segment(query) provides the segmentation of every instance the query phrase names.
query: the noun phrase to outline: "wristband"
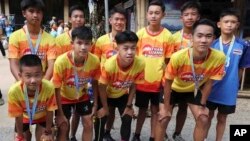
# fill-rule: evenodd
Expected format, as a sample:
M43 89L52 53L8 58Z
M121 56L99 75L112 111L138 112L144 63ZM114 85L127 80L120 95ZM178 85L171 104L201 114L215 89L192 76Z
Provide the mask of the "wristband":
M126 105L126 107L132 109L133 104L129 104L131 105Z

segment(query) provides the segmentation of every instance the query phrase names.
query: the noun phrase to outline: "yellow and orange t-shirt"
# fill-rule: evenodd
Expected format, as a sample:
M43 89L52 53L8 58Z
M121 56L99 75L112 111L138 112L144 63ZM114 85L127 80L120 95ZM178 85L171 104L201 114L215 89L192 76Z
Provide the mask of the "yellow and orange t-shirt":
M61 92L61 98L62 104L70 104L84 101L89 100L89 96L87 90L88 90L88 86L87 85L90 79L93 79L98 80L100 76L100 62L97 56L94 55L90 53L88 53L88 57L83 66L74 66L74 63L72 59L72 51L69 51L58 57L54 65L54 70L53 74L52 81L54 84L55 88L60 88ZM79 92L78 90L75 83L75 69L76 69L78 77L79 85Z
M22 28L18 30L11 34L9 41L9 50L8 48L9 54L9 58L16 59L18 59L27 54L31 54L31 52L26 34L24 28ZM42 61L43 71L44 72L46 71L47 65L48 60L55 60L56 58L56 51L54 38L51 35L44 31L42 31L41 41L39 47L37 54L41 60ZM35 46L37 39L38 38L32 38L33 47L35 47Z
M103 66L103 65L107 59L108 59L117 53L116 49L117 47L116 41L115 43L112 38L110 33L109 33L107 34L106 34L97 39L97 40L93 48L92 52L96 55L98 56L101 61L101 66Z
M56 46L57 56L61 55L71 50L72 50L71 39L71 35L70 37L69 31L67 32L63 32L65 33L58 35L60 36L57 36L55 40Z
M108 98L118 98L128 93L129 87L133 84L140 84L144 83L144 72L145 64L144 60L138 57L135 57L133 63L127 70L122 70L119 66L118 56L116 55L114 55L114 56L107 60L101 70L101 76L99 80L99 83L106 84L107 86L107 90Z
M179 51L175 53L171 56L170 62L169 62L165 71L165 79L172 80L173 80L172 87L173 90L179 92L193 92L195 88L195 86L193 78L192 68L190 60L190 49L186 48ZM207 56L205 60L201 62L194 62L195 73L196 77L199 81L199 86L203 85L208 79L216 80L220 80L223 78L224 74L224 69L225 55L221 52L217 50L210 48Z
M50 81L43 79L40 87L37 102L36 112L33 119L33 123L38 123L45 122L46 120L46 115L47 111L53 111L57 109L56 99L55 94L55 90L53 85ZM29 123L29 118L25 101L24 88L23 84L20 80L10 87L8 94L8 113L10 117L19 117L23 115L23 123ZM34 95L33 97L29 97L30 107L31 110L33 105L34 99Z
M179 31L173 34L172 37L173 42L172 45L174 49L174 52L176 52L180 50L185 48L193 46L192 45L191 40L191 36L189 37L190 36L185 36L182 34L183 30Z
M151 35L145 27L137 32L137 35L139 39L137 46L137 55L141 57L145 60L145 82L142 84L137 85L137 90L148 92L159 92L160 90L161 81L163 76L163 72L165 67L165 60L166 58L170 58L173 51L171 33L166 29L164 27L160 33L156 35Z

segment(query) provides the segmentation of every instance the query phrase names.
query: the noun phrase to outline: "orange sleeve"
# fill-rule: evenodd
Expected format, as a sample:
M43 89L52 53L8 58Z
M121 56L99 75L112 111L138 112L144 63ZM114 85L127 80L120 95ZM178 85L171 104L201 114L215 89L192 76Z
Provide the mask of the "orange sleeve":
M144 68L142 71L137 74L135 78L135 82L133 83L138 84L143 84L144 83L145 73Z
M8 45L9 58L19 58L20 56L20 50L18 44L18 39L16 38L16 34L12 34L9 39L9 47Z
M170 61L167 66L165 70L165 79L173 80L177 75L177 68L178 70L177 65L178 67L176 60L175 61L172 57L170 60Z
M8 96L8 113L10 117L17 117L22 116L24 110L22 106L23 101L25 103L23 100L18 99L19 97L20 96L16 96L16 95L13 91L9 91Z
M56 59L58 50L57 49L55 42L55 41L54 39L52 43L48 43L47 58L47 60L52 60Z
M53 111L57 109L57 106L55 94L54 88L52 92L52 93L48 100L47 101L46 106L47 104L47 111Z
M100 60L101 58L102 52L100 44L102 43L98 43L101 41L97 40L95 44L92 48L92 50L93 54L95 54Z
M55 88L60 88L62 84L63 78L63 72L61 66L62 65L58 60L61 58L58 58L55 63L54 65L53 74L52 81L54 85Z

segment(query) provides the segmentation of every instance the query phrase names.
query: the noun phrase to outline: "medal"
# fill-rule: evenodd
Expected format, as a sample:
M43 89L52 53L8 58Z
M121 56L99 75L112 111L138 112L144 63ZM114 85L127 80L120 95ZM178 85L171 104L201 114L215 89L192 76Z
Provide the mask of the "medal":
M230 44L228 50L226 54L225 69L225 71L228 66L229 68L230 62L230 56L235 40L235 36L233 36ZM219 39L219 43L220 51L222 51L224 54L222 39L221 35Z

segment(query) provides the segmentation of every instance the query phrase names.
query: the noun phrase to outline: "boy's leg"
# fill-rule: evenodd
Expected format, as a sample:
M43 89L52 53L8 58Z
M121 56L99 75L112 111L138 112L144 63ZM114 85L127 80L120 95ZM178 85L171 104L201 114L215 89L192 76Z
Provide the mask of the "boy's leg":
M0 40L0 48L1 52L4 57L6 56L5 50L1 41L1 38Z
M71 140L76 140L75 136L78 128L80 117L75 111L76 110L74 110L72 115L70 127L70 136Z
M187 115L187 103L183 102L178 104L178 109L176 117L176 126L175 131L173 135L173 138L175 138L175 137L180 135L182 130L184 126Z
M211 126L212 120L214 116L215 111L218 107L219 106L215 103L208 101L207 100L206 105L209 110L208 126L207 130L205 138L206 137L207 139L209 131L209 130Z
M76 103L76 109L75 109L77 114L81 116L82 120L83 128L84 128L82 134L82 141L92 141L93 131L93 122L91 112L92 114L92 106L90 102L91 101L86 101L82 102Z
M149 102L149 94L145 92L139 91L137 89L136 94L135 104L139 109L138 114L137 116L135 134L132 140L134 141L139 140L141 131L147 115L148 106Z
M24 137L26 140L24 141L31 141L32 136L29 129L29 124L27 123L25 124L23 124L23 129ZM15 125L15 130L14 128L15 131L15 135L17 132L16 127Z
M63 104L62 107L63 112L65 117L66 117L67 121L67 123L62 123L56 126L58 126L58 135L57 140L64 141L65 141L69 139L69 132L70 124L69 126L71 114L71 108L76 106L74 105L76 104Z
M159 118L158 116L160 115L157 115L156 123L155 128L155 133L154 140L157 141L163 141L164 139L166 129L169 122L171 118L172 117L167 117L161 120L157 119ZM165 109L164 103L160 103L159 106L159 110L164 109ZM172 115L173 106L172 104L170 108L169 110L171 111L169 111Z
M109 113L106 124L106 129L105 134L110 134L111 129L113 126L113 125L115 118L115 107L109 105Z
M156 124L157 118L157 114L159 111L159 93L151 93L150 95L151 107L150 105L151 109L151 134L150 138L153 139L154 139L155 126Z
M189 103L188 105L195 119L196 123L193 135L194 141L202 141L204 140L206 135L209 122L208 118L209 112L208 108L207 107L203 107L199 105L191 104Z
M121 130L120 128L121 140L124 141L129 141L131 132L131 130L132 116L128 115L127 114L122 116L123 113L126 107L128 99L128 95L126 95L128 94L124 95L121 97L117 99L117 102L121 104L117 105L119 113L120 113L121 119Z
M45 121L44 123L38 124L36 124L36 128L35 133L36 141L40 141L41 137L45 130L46 125Z
M227 117L228 115L234 113L235 111L236 106L235 105L231 106L219 104L218 109L217 119L216 134L217 132L216 137L216 141L220 141L222 140L225 129Z

